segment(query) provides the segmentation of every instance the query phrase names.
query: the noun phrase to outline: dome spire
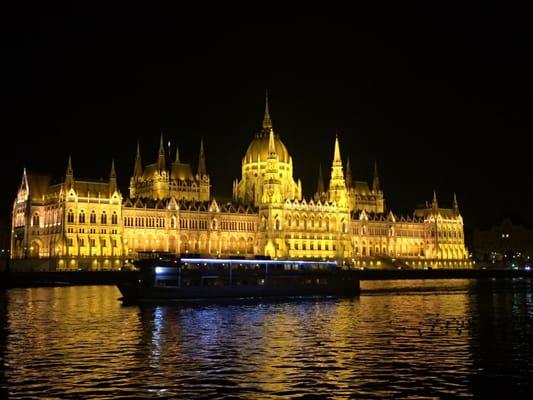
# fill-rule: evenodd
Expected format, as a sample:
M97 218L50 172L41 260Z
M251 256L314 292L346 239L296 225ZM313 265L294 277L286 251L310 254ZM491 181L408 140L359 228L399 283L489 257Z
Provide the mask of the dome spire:
M268 144L269 157L277 155L276 150L274 138L274 133L272 128L270 128L269 137L269 146Z
M272 123L269 112L268 93L268 89L266 89L265 100L265 110L263 122L263 129L265 133L269 133L269 130L272 129Z

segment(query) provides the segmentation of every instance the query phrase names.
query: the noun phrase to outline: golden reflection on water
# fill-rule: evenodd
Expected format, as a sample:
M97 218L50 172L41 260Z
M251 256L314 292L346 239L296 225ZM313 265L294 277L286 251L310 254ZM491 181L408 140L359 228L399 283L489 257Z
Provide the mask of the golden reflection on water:
M109 286L15 289L9 291L5 311L7 341L2 353L8 390L13 398L28 396L52 397L56 396L110 398L117 396L176 398L223 397L228 394L238 398L283 398L306 395L320 395L326 398L420 396L424 397L472 396L472 377L478 373L481 346L479 329L486 304L504 304L497 318L505 318L508 306L525 319L532 317L531 290L511 296L515 300L508 305L493 294L485 294L481 309L473 281L427 281L363 282L363 295L352 299L314 299L283 301L245 301L223 304L122 306L116 287Z

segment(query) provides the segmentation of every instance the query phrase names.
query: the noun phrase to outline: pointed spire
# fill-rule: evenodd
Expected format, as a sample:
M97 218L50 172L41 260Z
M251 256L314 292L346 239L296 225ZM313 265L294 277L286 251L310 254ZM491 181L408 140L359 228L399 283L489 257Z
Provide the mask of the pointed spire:
M112 161L110 173L110 178L115 178L116 180L116 174L114 160L113 158Z
M276 155L277 155L275 144L273 128L270 128L269 137L269 147L268 145L269 152L269 156Z
M24 188L26 191L26 193L29 189L29 183L28 185L27 171L25 165L23 168L23 174L21 184L21 188Z
M339 145L338 134L336 134L335 144L334 151L334 157L333 162L341 162L340 150Z
M269 112L268 95L268 89L266 90L265 101L265 110L263 122L263 130L267 132L268 132L269 129L272 129L272 123Z
M352 187L352 178L350 160L349 155L347 158L346 167L346 175L345 179L346 187L348 188Z
M162 153L164 154L163 136L163 133L161 130L160 139L160 144L159 151L160 155Z
M160 142L158 157L158 167L160 171L165 169L166 167L165 153L164 149L163 140L163 134L161 131Z
M436 192L434 189L433 194L432 207L437 208L438 208L438 205Z
M138 177L142 176L143 170L142 171L142 166L140 150L140 145L138 140L137 147L137 149L134 167L133 177Z
M68 163L66 173L66 175L71 175L72 177L73 173L71 158L71 155L69 155L68 159Z
M113 158L112 161L109 179L109 194L112 195L117 189L117 183L115 167L114 160Z
M455 191L454 193L453 198L453 208L456 210L458 210L459 206L458 208L458 203Z
M198 170L198 175L201 177L205 175L207 175L205 158L203 142L203 138L201 138L200 149L199 157Z
M175 161L176 163L180 163L179 152L179 148L177 145L176 150L176 154Z
M317 193L319 196L326 191L325 190L323 175L322 171L321 164L319 164L318 180L317 185Z
M69 154L68 161L67 169L66 171L65 184L67 188L71 188L73 185L74 180L73 179L73 171L72 166L71 157Z
M380 189L379 175L378 172L377 161L375 161L374 164L373 187L373 191L378 192Z
M335 202L341 207L345 207L347 198L346 188L346 184L344 178L343 167L340 152L339 140L337 133L335 141L333 162L332 163L331 176L329 184L329 202Z

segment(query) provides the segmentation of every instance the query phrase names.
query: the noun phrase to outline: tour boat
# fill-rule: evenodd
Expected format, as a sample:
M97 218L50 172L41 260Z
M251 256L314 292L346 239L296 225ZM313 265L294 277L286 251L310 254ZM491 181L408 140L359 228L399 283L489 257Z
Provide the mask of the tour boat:
M309 296L354 296L360 292L358 271L342 269L335 261L320 261L225 258L163 257L159 256L149 259L141 259L135 262L138 271L138 279L132 282L121 283L117 285L123 296L123 300L129 302L194 299L270 297Z

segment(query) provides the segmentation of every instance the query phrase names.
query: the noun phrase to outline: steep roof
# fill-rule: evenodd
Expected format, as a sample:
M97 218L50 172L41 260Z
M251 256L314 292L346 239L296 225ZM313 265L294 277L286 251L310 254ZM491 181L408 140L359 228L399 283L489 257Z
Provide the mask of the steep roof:
M53 177L49 175L29 173L27 175L30 196L31 200L37 201L42 200L45 195L48 194L48 190Z

